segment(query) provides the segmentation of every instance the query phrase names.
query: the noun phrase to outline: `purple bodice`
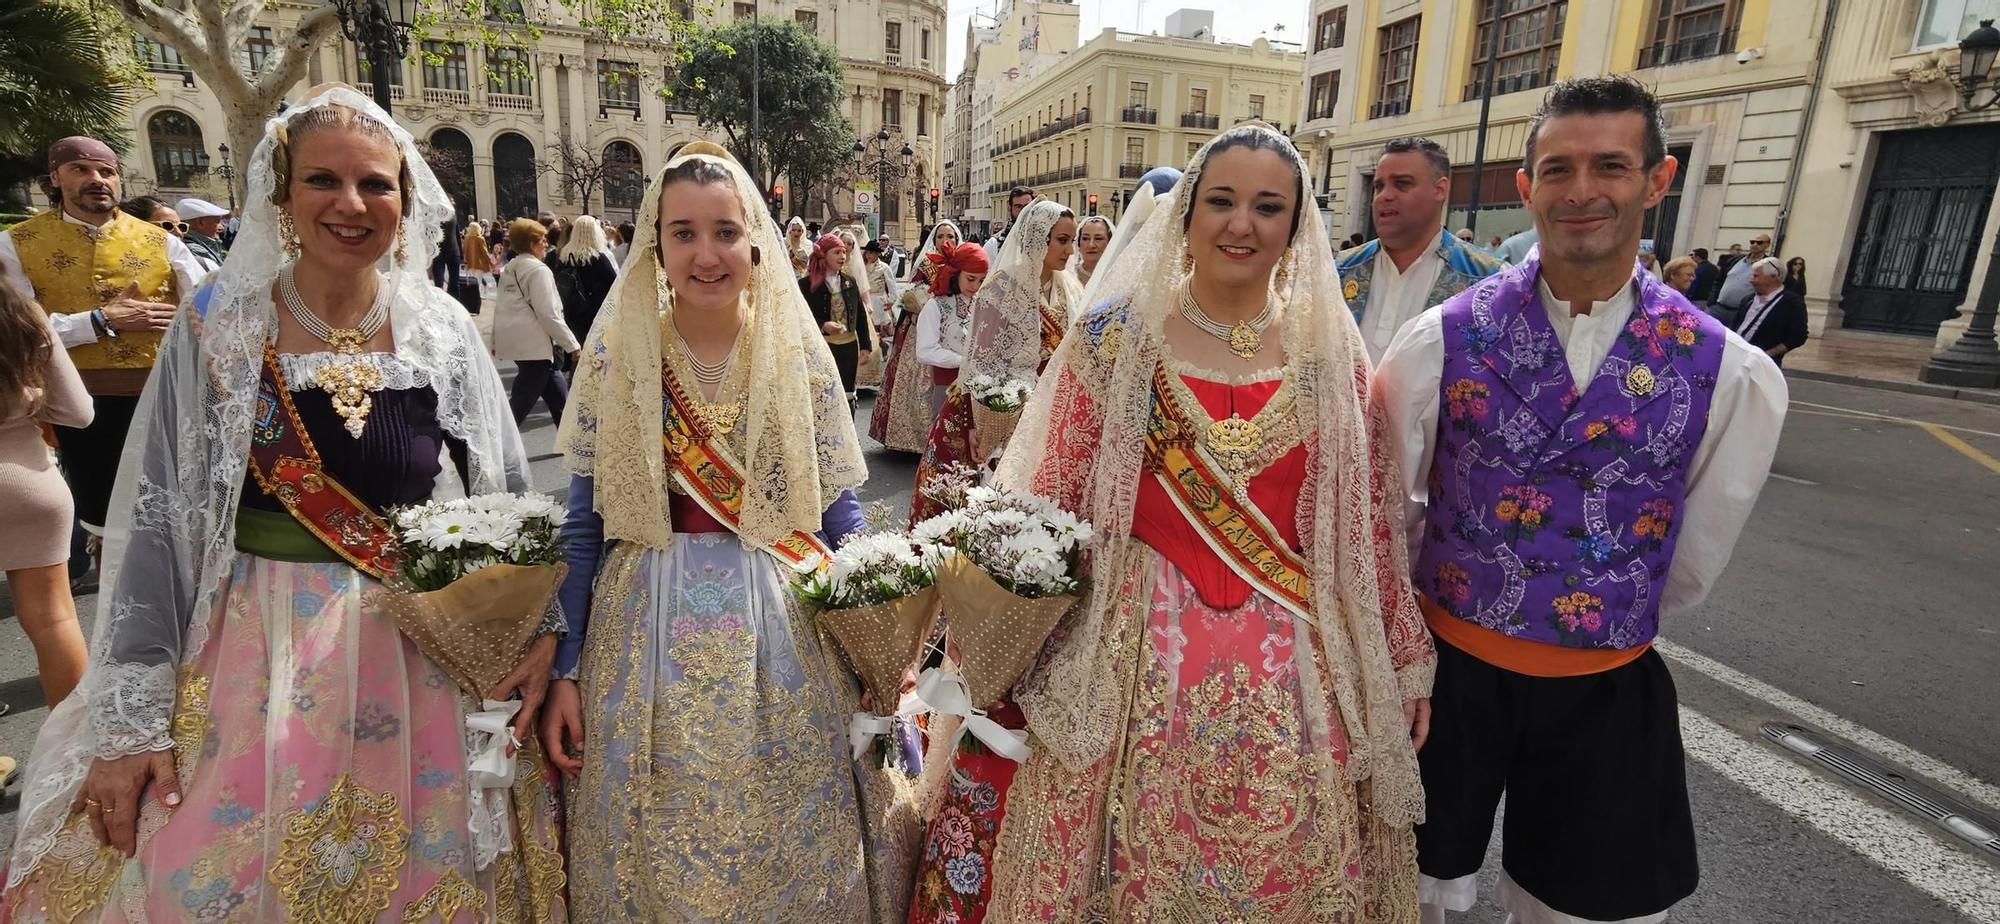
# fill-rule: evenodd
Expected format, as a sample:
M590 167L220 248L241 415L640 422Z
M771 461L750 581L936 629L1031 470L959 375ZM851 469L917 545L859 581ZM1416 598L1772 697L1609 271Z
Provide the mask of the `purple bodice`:
M312 439L327 472L373 510L383 511L428 500L442 467L440 454L448 439L437 418L437 395L429 384L410 388L384 388L371 394L372 404L362 436L355 439L344 428L343 418L332 409L331 395L317 388L295 389L290 393L302 423ZM242 505L277 512L285 509L277 500L265 494L246 468Z
M1720 324L1649 274L1640 272L1635 309L1597 373L1578 394L1562 345L1535 291L1539 262L1533 258L1477 284L1442 305L1445 347L1437 447L1428 477L1430 509L1414 577L1414 584L1453 616L1513 637L1567 647L1627 649L1650 642L1657 632L1659 600L1674 549L1690 460L1703 438L1726 335Z

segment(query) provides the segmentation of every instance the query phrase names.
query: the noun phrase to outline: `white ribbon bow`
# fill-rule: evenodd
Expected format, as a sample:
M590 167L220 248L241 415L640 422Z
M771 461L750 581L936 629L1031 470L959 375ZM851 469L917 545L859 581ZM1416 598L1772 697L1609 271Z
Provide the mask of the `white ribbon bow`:
M512 786L515 774L515 759L507 752L510 746L518 747L518 743L511 735L509 725L522 706L518 700L494 701L489 699L482 702L483 710L466 716L465 724L478 737L468 764L468 772L475 789L501 789Z
M1027 732L1009 729L988 717L984 710L973 707L968 687L962 675L934 667L923 672L914 691L905 697L903 705L904 710L927 710L935 715L951 715L963 718L958 737L970 733L993 752L1018 763L1025 761L1031 752L1027 742Z
M852 715L849 727L850 746L853 760L859 761L868 749L870 743L875 736L891 734L894 729L893 717L876 715L858 710Z

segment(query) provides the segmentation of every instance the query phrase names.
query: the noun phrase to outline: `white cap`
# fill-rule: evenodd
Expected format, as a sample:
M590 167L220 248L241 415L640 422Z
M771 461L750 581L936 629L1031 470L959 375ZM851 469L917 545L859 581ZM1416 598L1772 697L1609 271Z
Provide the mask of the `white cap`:
M229 210L203 199L190 197L179 200L174 209L183 221L214 217L223 217L229 215Z

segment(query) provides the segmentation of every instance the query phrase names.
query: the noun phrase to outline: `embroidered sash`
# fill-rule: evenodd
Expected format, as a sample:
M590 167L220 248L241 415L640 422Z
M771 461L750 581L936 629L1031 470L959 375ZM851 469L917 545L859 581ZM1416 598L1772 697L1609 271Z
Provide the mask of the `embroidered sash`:
M662 383L666 404L662 435L666 458L676 483L716 520L740 535L744 480L739 468L718 437L711 434L692 402L663 365ZM796 530L769 545L769 551L795 570L802 572L824 567L832 552L814 533Z
M1164 378L1167 373L1164 364L1156 370L1146 444L1148 455L1158 465L1153 473L1174 504L1210 548L1242 579L1310 623L1311 585L1308 566L1255 505L1233 493L1218 472L1219 467L1194 436L1195 428L1186 422L1190 412L1178 406Z
M1060 344L1066 332L1066 323L1063 317L1053 315L1046 307L1040 311L1041 331L1041 361L1046 363Z
M396 545L391 528L378 514L325 471L314 444L301 421L277 361L275 346L267 343L256 406L249 457L249 471L266 494L277 500L306 531L363 573L382 581L393 569L392 558Z

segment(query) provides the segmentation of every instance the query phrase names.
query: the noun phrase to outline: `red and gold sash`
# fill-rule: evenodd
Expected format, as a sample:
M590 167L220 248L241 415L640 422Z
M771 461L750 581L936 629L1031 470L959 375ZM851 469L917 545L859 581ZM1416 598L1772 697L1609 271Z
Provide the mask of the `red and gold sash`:
M1196 429L1187 422L1187 410L1179 407L1166 383L1164 366L1156 371L1146 445L1157 478L1176 507L1206 543L1239 577L1302 618L1311 620L1311 583L1307 564L1285 541L1256 505L1230 491L1217 466L1195 438Z
M1060 345L1066 333L1066 320L1058 312L1053 312L1045 305L1039 312L1041 324L1041 362L1046 363Z
M311 438L301 421L277 361L275 346L267 343L255 411L249 457L249 470L264 492L278 501L308 532L363 573L382 581L393 570L392 557L397 544L388 522L325 471Z
M664 453L677 484L717 521L740 535L744 480L737 465L719 439L713 436L692 402L663 365L662 384L667 401L663 430ZM825 564L832 552L814 533L796 530L769 545L769 550L795 570L806 571Z

